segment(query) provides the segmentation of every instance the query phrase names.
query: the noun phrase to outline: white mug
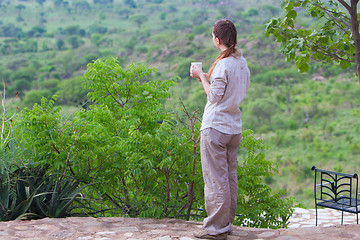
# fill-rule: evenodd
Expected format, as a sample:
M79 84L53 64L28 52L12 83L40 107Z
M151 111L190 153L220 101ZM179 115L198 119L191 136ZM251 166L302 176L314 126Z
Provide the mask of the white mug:
M202 70L202 62L193 62L192 61L191 66L196 65L200 67Z

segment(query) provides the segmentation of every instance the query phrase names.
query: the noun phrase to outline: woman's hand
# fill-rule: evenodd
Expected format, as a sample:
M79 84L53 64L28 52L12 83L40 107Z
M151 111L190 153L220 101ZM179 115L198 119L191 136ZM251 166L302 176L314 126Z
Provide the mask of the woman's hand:
M200 67L196 65L192 65L190 69L190 76L198 79L199 82L201 82L201 76L204 75L205 75L205 74Z

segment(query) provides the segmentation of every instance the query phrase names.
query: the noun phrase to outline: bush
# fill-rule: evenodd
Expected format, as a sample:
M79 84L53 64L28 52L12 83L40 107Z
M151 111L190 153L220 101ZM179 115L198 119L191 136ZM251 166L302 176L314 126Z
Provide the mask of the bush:
M10 23L9 24L3 25L1 26L0 31L0 36L3 37L16 37L25 35L21 28L15 26L14 24Z
M259 11L257 9L251 8L247 10L245 14L245 15L249 17L254 16L258 16L259 15Z
M88 27L89 28L88 32L91 34L96 33L103 34L107 33L108 30L107 27L102 26L95 24L93 24Z
M355 155L360 154L360 143L356 142L355 142L351 144L350 144L349 148L350 148L352 154Z
M56 95L59 96L59 103L63 104L64 105L73 105L78 106L80 103L80 105L84 105L88 100L87 96L88 92L84 87L83 84L84 84L84 80L80 77L75 77L73 78L67 79L60 82L57 86L57 90Z
M50 91L52 93L50 94L55 94L56 90L57 92L57 87L60 82L60 80L58 79L47 79L45 80L39 84L42 89L46 89ZM49 97L48 95L47 97Z
M294 198L283 198L285 192L283 191L273 194L270 188L266 185L262 183L263 178L271 177L274 173L278 173L278 166L271 161L266 160L264 151L269 147L265 145L262 139L256 139L253 132L249 130L242 133L242 141L240 150L247 151L247 156L242 167L238 168L239 189L238 204L238 212L242 214L234 220L237 225L251 227L279 228L286 227L288 220L292 214L293 210Z
M192 27L192 25L187 21L179 20L181 21L176 21L170 24L170 29L178 30L182 30L183 31L187 29Z
M148 52L148 48L145 46L140 46L136 48L136 52L143 54L147 53Z
M210 30L209 29L207 26L201 25L197 25L195 26L194 26L192 30L194 34L199 35L197 34L202 34Z
M41 98L44 97L48 98L51 97L51 92L48 90L32 90L28 92L27 92L23 101L22 104L25 107L30 107L34 105L35 103L39 104L41 102Z
M166 16L167 16L166 12L162 12L159 14L159 18L163 21L166 20Z

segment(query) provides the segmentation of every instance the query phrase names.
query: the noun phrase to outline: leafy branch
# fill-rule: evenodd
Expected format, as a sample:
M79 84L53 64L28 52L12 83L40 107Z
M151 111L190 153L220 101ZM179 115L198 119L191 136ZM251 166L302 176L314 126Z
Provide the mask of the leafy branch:
M329 63L338 62L341 68L346 69L354 62L356 65L356 72L360 82L360 44L359 23L357 13L357 8L358 0L351 0L351 5L342 0L337 0L346 10L347 14L339 10L338 5L335 1L329 1L330 6L334 6L331 10L321 0L284 0L281 6L285 12L284 18L271 19L266 25L266 36L274 35L276 41L282 43L281 48L288 61L294 60L300 72L306 72L309 68L308 61L313 60L325 63ZM300 27L295 27L297 12L293 9L296 7L303 7L312 18L324 19L324 23L320 29L306 30ZM334 30L336 26L341 32Z

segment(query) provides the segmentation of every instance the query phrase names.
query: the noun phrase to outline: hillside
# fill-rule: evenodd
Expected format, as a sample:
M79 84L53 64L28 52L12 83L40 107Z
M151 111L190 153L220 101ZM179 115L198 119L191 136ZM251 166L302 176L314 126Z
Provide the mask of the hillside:
M286 189L288 196L294 196L300 204L306 207L313 207L311 166L349 172L360 172L360 125L359 121L360 87L354 75L353 67L347 71L343 71L337 65L326 67L313 63L309 72L305 74L299 74L292 63L285 62L275 42L264 35L264 24L272 18L281 15L280 0L235 1L231 0L141 0L137 1L129 0L0 0L0 78L6 83L7 97L11 110L16 105L22 109L40 101L41 96L49 97L55 94L59 96L58 104L63 106L65 114L71 114L75 108L86 107L88 101L87 94L82 85L82 76L88 63L96 59L114 56L119 58L120 63L125 67L132 62L143 63L158 70L154 77L165 79L180 76L177 86L172 89L173 96L166 104L171 109L179 109L178 95L182 98L189 110L202 109L206 102L201 85L189 77L189 66L192 61L202 61L205 69L209 68L219 52L212 46L211 35L211 27L214 21L221 18L229 18L233 20L238 30L239 45L248 62L252 74L250 91L241 109L245 129L251 129L272 148L266 153L268 158L279 164L279 174L266 178L266 182L276 189ZM307 27L315 23L313 19L303 16L300 24ZM14 98L16 92L20 92L20 100ZM243 160L241 152L239 162Z

